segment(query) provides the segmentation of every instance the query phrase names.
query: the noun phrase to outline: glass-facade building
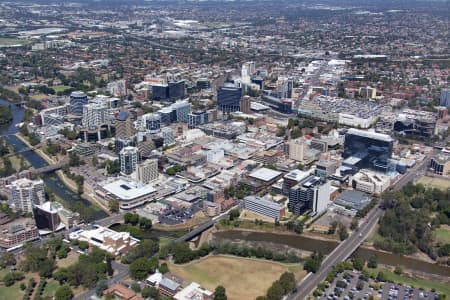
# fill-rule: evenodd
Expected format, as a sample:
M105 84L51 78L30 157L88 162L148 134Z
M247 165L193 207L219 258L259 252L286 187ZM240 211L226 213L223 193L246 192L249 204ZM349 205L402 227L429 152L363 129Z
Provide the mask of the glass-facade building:
M146 128L150 133L154 134L159 132L161 127L161 118L160 114L156 113L152 114L150 114L146 119Z
M70 113L77 116L82 116L83 114L83 106L88 103L88 100L87 95L82 92L76 91L71 93L70 98Z
M219 88L217 91L217 104L218 110L222 111L224 113L240 111L240 103L242 95L242 88L236 87L231 87L226 86Z
M372 132L355 129L349 129L345 135L344 150L343 156L345 160L342 165L347 165L356 169L367 168L382 171L386 171L389 166L389 161L392 157L393 145L393 139L388 135Z

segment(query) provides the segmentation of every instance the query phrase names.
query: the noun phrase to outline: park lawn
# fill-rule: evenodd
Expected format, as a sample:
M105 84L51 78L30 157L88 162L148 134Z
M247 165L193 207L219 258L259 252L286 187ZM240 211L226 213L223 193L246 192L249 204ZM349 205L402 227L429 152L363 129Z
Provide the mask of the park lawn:
M431 177L426 176L422 176L418 181L418 183L420 183L424 185L425 186L436 188L443 190L447 190L450 186L450 181L447 179Z
M267 290L275 280L279 278L281 274L287 271L293 271L298 281L307 274L302 270L301 264L284 264L264 260L225 256L210 256L184 265L177 265L169 263L170 272L187 280L197 282L207 289L213 291L219 285L223 285L226 289L229 300L252 299L266 294Z
M43 292L42 295L43 298L48 297L53 298L56 291L60 285L59 282L56 281L52 279L50 280L48 280Z
M55 85L57 86L53 86L51 87L55 90L56 94L58 92L64 92L64 91L72 88L70 86L62 85Z
M17 282L13 285L8 287L4 286L5 285L0 286L0 300L7 300L18 299L22 299L24 292L20 290L20 283ZM22 281L26 283L28 282L24 281Z
M173 239L168 237L160 237L159 240L160 247L167 245L169 242L173 241Z
M29 279L33 277L33 273L25 273L25 278L21 281L15 283L14 285L7 287L3 285L0 285L0 300L22 299L24 292L20 290L20 284L24 282L27 286L29 282ZM0 279L2 279L6 274L10 272L9 268L5 268L0 270Z
M443 282L435 280L430 280L414 277L409 277L408 275L404 274L399 275L385 268L378 268L376 269L368 269L370 273L376 277L379 271L383 271L387 279L387 281L412 286L416 288L421 288L425 290L431 291L433 289L439 294L450 295L450 287L448 282Z
M440 225L440 228L439 228L435 230L436 236L436 240L442 243L447 244L445 243L450 243L450 226L448 225Z
M21 160L19 156L15 155L8 158L11 160L12 165L15 170L19 172L21 169ZM24 164L25 168L29 168L31 166L29 162L27 160L23 159Z
M28 41L23 39L11 38L4 37L0 37L0 46L4 46L19 45L19 44L22 45L27 44L30 42Z
M62 267L66 268L72 265L78 261L78 255L76 252L72 251L70 251L67 257L63 259L58 259L57 264L59 268L63 268Z

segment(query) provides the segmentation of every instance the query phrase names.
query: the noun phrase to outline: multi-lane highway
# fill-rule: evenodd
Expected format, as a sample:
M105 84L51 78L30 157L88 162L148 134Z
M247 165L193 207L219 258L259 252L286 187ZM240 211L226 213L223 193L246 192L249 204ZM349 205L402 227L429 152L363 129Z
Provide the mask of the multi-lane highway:
M377 223L383 212L380 208L376 207L370 211L365 220L361 225L358 231L355 232L348 238L335 248L333 252L328 255L323 262L321 267L317 273L313 274L311 273L301 281L297 288L298 292L290 295L287 299L292 300L297 300L306 299L315 289L319 283L323 281L336 263L346 260L361 244ZM422 175L428 166L430 159L430 157L437 152L433 151L421 162L412 168L395 183L392 189L394 191L398 191L408 183L415 180Z
M353 233L327 256L322 263L321 267L317 273L310 273L297 287L297 293L292 294L287 298L290 300L297 300L306 299L306 297L314 291L318 284L324 280L332 269L337 263L345 260L357 249L377 223L382 213L382 209L376 207L370 211L363 222L360 226L359 230Z

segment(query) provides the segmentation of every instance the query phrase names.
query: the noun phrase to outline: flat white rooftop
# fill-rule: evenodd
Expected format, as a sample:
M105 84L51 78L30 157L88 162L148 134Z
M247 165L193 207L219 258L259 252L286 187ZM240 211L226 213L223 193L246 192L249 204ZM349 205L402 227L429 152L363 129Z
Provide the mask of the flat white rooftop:
M258 169L249 174L250 177L260 180L265 181L269 181L281 175L283 173L278 171L263 167L263 168Z
M131 200L148 195L153 194L156 190L150 185L144 185L134 181L121 178L113 182L107 184L103 186L106 191L123 200Z

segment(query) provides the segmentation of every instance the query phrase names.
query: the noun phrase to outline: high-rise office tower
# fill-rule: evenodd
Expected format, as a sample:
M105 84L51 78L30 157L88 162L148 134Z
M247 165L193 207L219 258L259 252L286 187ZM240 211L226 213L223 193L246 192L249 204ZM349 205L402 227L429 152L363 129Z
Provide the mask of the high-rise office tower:
M128 111L120 111L116 118L115 122L116 138L128 139L131 138L134 134L134 126L129 113Z
M83 115L83 106L88 103L88 100L87 95L82 92L78 91L76 91L71 93L70 98L70 105L69 110L72 115L81 116Z
M149 159L137 165L137 177L138 181L144 184L147 184L157 179L158 179L159 174L158 169L158 160L156 159Z
M442 90L441 91L440 100L440 104L441 106L450 107L450 89L444 89Z
M24 213L32 213L34 205L42 205L45 201L44 183L41 179L35 180L30 180L26 178L22 178L12 182L10 186L11 198L11 202L16 211L20 211Z
M191 111L191 104L186 100L181 100L183 101L178 101L174 103L171 105L175 111L176 113L176 120L177 122L188 123L189 119L189 114Z
M208 115L206 111L193 111L195 112L191 112L188 116L188 127L190 128L194 128L200 125L204 124L208 122Z
M251 112L250 108L251 104L251 100L250 96L245 96L241 98L240 106L240 110L242 113L249 114Z
M356 129L350 128L345 135L344 150L343 157L346 159L343 164L353 168L366 168L377 169L381 171L387 171L389 160L392 156L393 146L393 140L389 135Z
M256 71L255 62L251 61L252 62L246 62L242 65L241 72L241 79L244 84L250 84L251 82L251 76L255 74Z
M240 107L242 94L242 88L238 87L229 86L225 86L217 89L217 105L218 109L224 113L240 111Z
M171 99L181 99L185 97L185 82L181 80L182 81L170 82L168 84L168 98Z
M174 144L175 140L174 139L174 135L173 130L169 127L163 127L161 131L164 142L163 142L165 146Z
M139 163L140 157L139 152L137 147L127 146L120 151L119 156L120 163L121 169L121 173L128 175L129 175L135 171L138 163Z
M106 106L100 103L89 103L83 106L83 108L82 125L86 128L90 129L94 129L106 123L107 121L107 111Z
M147 129L149 133L154 134L159 132L161 127L161 118L160 114L156 113L153 113L146 116L146 129Z
M329 203L330 197L330 188L331 186L329 181L322 181L320 178L313 175L310 175L302 180L296 185L290 188L289 193L289 198L288 207L290 211L296 214L302 214L308 210L312 210L312 212L320 212L325 210Z

